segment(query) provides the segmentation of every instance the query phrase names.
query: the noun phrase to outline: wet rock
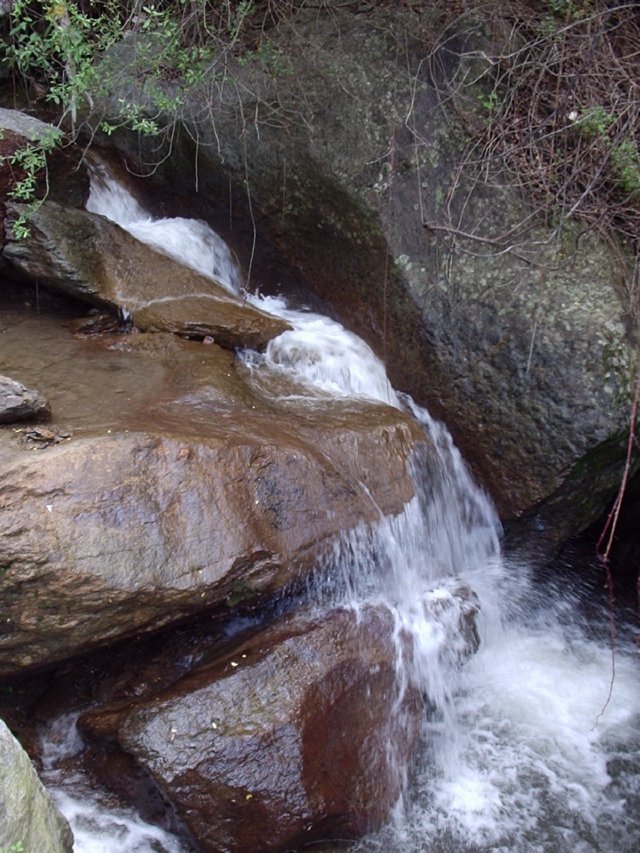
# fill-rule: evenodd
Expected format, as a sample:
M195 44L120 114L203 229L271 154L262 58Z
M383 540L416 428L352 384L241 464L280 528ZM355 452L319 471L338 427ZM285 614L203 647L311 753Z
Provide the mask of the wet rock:
M446 423L505 518L513 518L556 493L572 533L594 520L618 487L625 453L617 449L606 482L591 465L592 453L626 427L633 367L633 321L615 248L569 225L558 242L554 230L539 224L516 237L527 245L505 252L513 227L531 214L518 191L459 175L458 166L468 128L460 117L475 119L483 91L460 83L479 76L468 68L485 50L481 24L448 34L445 49L432 56L433 43L440 36L438 3L424 4L415 9L388 4L360 16L347 9L306 10L270 31L271 43L282 50L291 71L285 79L260 74L259 62L248 56L234 79L250 78L247 97L285 105L292 115L305 117L282 130L245 122L250 107L235 90L211 105L216 124L197 123L199 198L221 201L234 183L233 216L239 221L249 179L253 206L260 208L260 225L312 291L325 299L339 318L385 356L393 386L410 392ZM183 194L190 181L194 154L186 134L154 177L155 191L170 195L178 174ZM581 500L596 475L603 487L589 507ZM118 137L127 157L135 156L139 138ZM398 43L406 56L406 65L397 67ZM566 482L577 466L587 476ZM491 22L485 28L496 39L501 29ZM236 140L242 131L244 149L240 157ZM457 232L474 234L479 240L466 240ZM190 106L197 116L199 92ZM445 228L425 229L424 220ZM428 72L437 68L437 87Z
M2 849L13 850L12 845L22 844L19 849L26 851L41 851L45 853L69 853L73 848L73 837L69 824L54 806L27 755L4 723L0 719L0 841Z
M441 634L439 655L447 659L452 666L460 665L479 650L480 642L476 619L480 608L480 602L476 593L463 582L443 582L439 587L429 592L422 603L425 618L432 624L437 626Z
M20 421L38 419L47 419L51 413L49 404L45 397L37 391L27 388L21 383L8 377L0 375L0 423L12 423Z
M144 432L77 436L35 452L8 450L0 458L0 594L4 606L0 631L0 675L59 660L115 638L152 630L206 609L248 606L292 587L314 570L328 543L340 531L385 514L398 513L414 493L406 468L408 453L421 436L406 416L387 407L360 405L324 417L254 410L235 413L208 405L182 428L168 421L162 433L159 413L147 415L157 426Z
M220 285L142 243L119 226L101 216L46 201L31 218L29 237L18 240L13 238L10 226L5 225L7 241L2 255L11 269L51 287L101 307L126 310L143 329L171 331L191 337L213 336L218 343L229 348L250 346L262 350L272 338L289 328L288 324L247 304ZM13 218L22 210L18 205L8 205L8 212Z
M80 727L90 739L117 744L153 777L161 792L183 820L202 851L272 851L296 848L319 839L356 838L384 823L403 788L407 765L420 729L422 699L415 686L399 687L395 669L399 658L409 663L412 641L401 631L396 636L394 619L389 609L366 606L358 612L340 608L317 618L299 615L266 629L224 657L198 669L159 695L125 708L116 706L88 713L80 720Z
M242 346L254 349L263 349L271 338L285 330L286 324L273 318L271 328L265 335L265 314L252 308L245 302L223 298L218 300L210 296L189 296L174 302L163 302L132 311L132 320L134 325L141 330L150 332L167 331L189 338L201 339L208 343L216 343L225 348L232 349Z
M0 624L0 673L7 674L59 660L122 637L140 634L197 615L233 615L237 608L253 609L307 578L341 529L401 511L414 494L406 459L425 438L411 417L381 404L313 399L295 404L278 403L278 395L288 399L300 391L281 377L272 397L259 394L246 380L250 370L228 350L164 333L73 335L64 320L24 309L2 335L3 356L13 372L21 364L30 383L46 373L55 415L48 431L0 429L0 592L4 617Z

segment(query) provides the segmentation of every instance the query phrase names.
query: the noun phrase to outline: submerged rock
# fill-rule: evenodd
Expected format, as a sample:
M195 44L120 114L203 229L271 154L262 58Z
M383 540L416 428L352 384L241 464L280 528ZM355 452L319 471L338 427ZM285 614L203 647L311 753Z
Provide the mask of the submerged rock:
M113 705L87 713L80 719L80 727L90 739L121 748L149 773L197 841L198 850L220 853L245 853L294 849L317 840L357 838L386 821L404 786L408 764L419 733L423 706L420 691L408 681L398 678L398 666L411 673L412 641L390 609L367 605L359 609L337 609L319 616L296 615L265 629L224 656L202 666L157 695L126 705ZM473 620L470 595L457 609L457 623L441 630L435 651L446 653L455 628L461 649L467 621ZM425 601L426 616L441 628L454 608L450 592Z
M51 412L49 404L45 397L37 391L28 388L16 380L0 375L0 423L11 423L24 420L43 419L50 417Z
M0 722L0 849L10 851L14 849L13 845L21 844L20 850L42 853L70 853L73 848L73 836L69 825L64 817L56 809L39 779L29 758L2 720Z
M217 343L228 348L250 347L262 350L272 338L289 328L286 322L256 309L228 291L223 286L142 243L115 223L99 215L46 202L30 218L30 236L14 240L10 225L5 227L7 241L2 254L10 269L46 285L99 306L128 312L142 329L171 331L189 337L213 336ZM8 213L14 217L23 209L16 205L8 205Z

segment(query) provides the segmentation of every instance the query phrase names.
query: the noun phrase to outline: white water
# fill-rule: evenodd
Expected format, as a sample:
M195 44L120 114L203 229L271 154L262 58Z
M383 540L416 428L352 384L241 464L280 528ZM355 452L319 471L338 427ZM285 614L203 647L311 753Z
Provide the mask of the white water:
M41 755L42 761L41 777L59 810L65 815L73 829L75 853L152 853L184 853L183 845L169 833L142 820L133 809L125 807L107 792L96 792L89 779L77 771L71 772L64 767L65 761L79 753L84 747L84 743L76 728L76 722L80 712L60 716L43 734Z
M142 207L125 187L111 179L108 172L104 166L96 164L91 167L91 188L86 207L89 211L102 214L126 228L133 236L201 273L214 278L232 291L237 291L241 284L241 276L227 244L204 222L180 217L154 219Z
M415 669L404 676L421 680L433 706L425 723L424 743L407 792L388 828L358 844L358 850L403 851L632 851L640 847L640 684L637 655L621 642L616 657L617 675L611 700L601 715L608 691L611 660L606 638L590 639L570 590L536 589L524 565L505 566L499 547L499 524L489 500L475 485L446 430L408 398L392 391L381 363L365 343L328 318L289 309L281 299L249 297L262 308L285 317L294 328L271 343L265 355L246 355L246 363L255 374L286 373L299 387L286 401L324 396L365 397L410 410L438 449L438 457L415 458L413 474L417 495L397 518L382 518L374 531L363 527L337 541L331 562L332 582L350 601L385 600L414 637L417 650ZM185 220L152 221L125 191L104 178L92 188L91 209L113 219L139 237L211 275L220 256L231 264L229 251L206 255L220 240L203 224ZM441 651L451 645L454 621L436 624L424 616L423 596L446 597L458 579L465 580L481 599L481 649L462 669ZM94 826L109 823L109 812L94 801L66 800L70 795L58 787L56 795L78 834L75 851L156 850L153 840L115 839L100 848L92 833L82 830L79 809L89 809ZM237 291L240 275L227 270L215 275Z

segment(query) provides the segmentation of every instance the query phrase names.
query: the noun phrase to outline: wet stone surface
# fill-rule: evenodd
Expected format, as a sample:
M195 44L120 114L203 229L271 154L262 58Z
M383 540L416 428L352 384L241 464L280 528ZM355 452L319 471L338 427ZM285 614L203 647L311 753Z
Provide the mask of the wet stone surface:
M250 388L231 353L213 344L185 341L167 334L73 334L69 324L78 314L65 317L10 305L0 315L3 358L27 382L46 388L54 415L46 428L7 426L0 430L1 590L5 615L0 634L0 672L7 674L54 662L124 636L153 630L207 609L228 608L265 600L301 583L314 569L336 533L386 513L397 514L414 493L406 465L412 446L425 438L410 418L387 406L350 401L281 408Z

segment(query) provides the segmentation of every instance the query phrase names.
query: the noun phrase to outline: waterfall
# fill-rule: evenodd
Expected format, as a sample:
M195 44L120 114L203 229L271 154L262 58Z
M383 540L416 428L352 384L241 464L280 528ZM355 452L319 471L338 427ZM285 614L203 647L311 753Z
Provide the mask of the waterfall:
M547 851L636 850L640 839L640 680L632 646L621 641L617 654L617 675L610 703L601 716L609 685L611 659L606 637L591 637L569 585L562 589L535 586L526 565L507 564L500 551L500 524L490 500L474 483L447 430L406 395L393 391L381 362L364 342L329 318L290 308L281 298L247 296L256 306L285 318L293 328L271 342L264 354L243 353L246 370L258 382L266 375L287 375L297 390L285 400L360 397L406 410L419 422L437 453L415 453L411 463L416 495L399 515L344 533L327 560L332 583L318 582L314 592L325 603L331 596L358 608L366 599L385 603L415 640L413 672L401 676L418 680L429 698L422 745L405 795L388 827L356 845L361 851ZM94 175L88 209L113 219L133 234L239 292L242 280L229 250L204 223L182 219L153 219L103 170ZM462 668L441 651L455 642L454 624L434 626L425 616L423 601L449 597L462 582L480 598L480 650ZM77 827L73 810L59 795L59 805ZM158 850L150 839L147 845L125 849ZM95 849L83 840L75 851Z
M112 179L105 165L95 163L90 167L91 179L90 195L86 205L88 211L103 214L123 227L141 241L203 274L214 278L230 290L237 292L242 284L238 267L227 244L204 222L180 217L168 218L153 218L123 185Z

